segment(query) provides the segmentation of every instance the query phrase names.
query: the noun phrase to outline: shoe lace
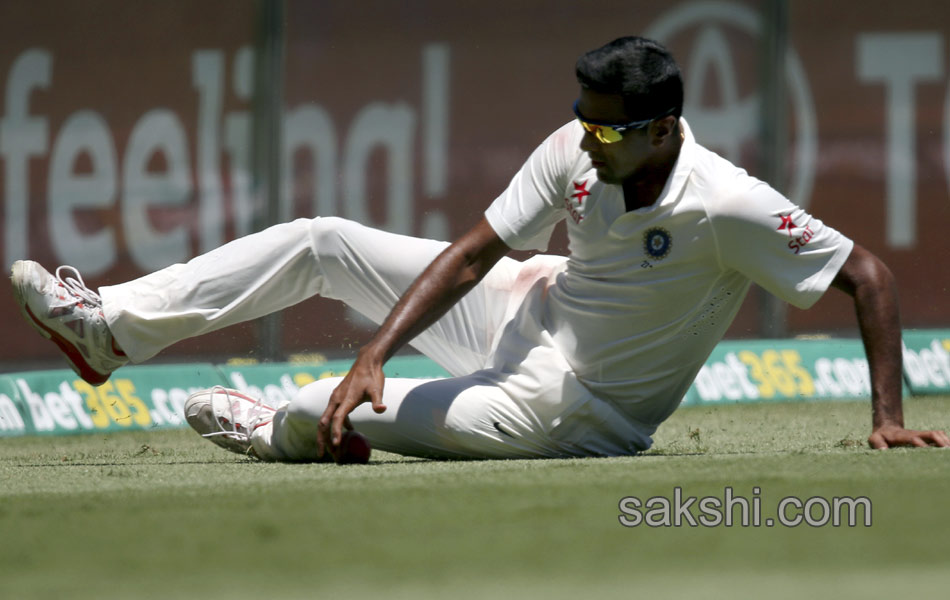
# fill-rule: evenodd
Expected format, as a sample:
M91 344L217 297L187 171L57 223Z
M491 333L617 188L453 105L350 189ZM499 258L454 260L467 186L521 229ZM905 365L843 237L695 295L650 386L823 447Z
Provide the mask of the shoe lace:
M77 269L68 265L64 265L57 268L55 274L55 278L66 290L80 300L76 302L83 301L95 307L101 307L102 303L102 299L98 293L87 287L81 275Z
M220 429L219 431L202 434L203 437L224 436L242 442L249 442L251 432L264 421L262 408L264 406L263 398L259 398L247 413L250 417L243 431L239 430L238 419L234 419L234 406L228 389L217 384L211 389L212 405L212 412L215 422ZM213 408L213 400L216 392L222 392L226 398L229 420L223 420Z

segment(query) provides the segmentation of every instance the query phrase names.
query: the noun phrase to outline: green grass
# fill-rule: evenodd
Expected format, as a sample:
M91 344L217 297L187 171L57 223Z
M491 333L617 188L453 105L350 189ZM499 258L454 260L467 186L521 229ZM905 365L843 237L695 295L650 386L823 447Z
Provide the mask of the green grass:
M934 450L871 451L866 448L870 410L864 403L812 403L683 408L658 432L654 450L635 458L529 461L429 462L378 453L368 466L262 464L221 450L186 430L0 440L0 598L413 598L632 598L866 598L915 595L944 598L950 582L946 556L950 555L950 452ZM774 515L774 507L783 496L866 496L874 503L871 527L622 527L617 502L626 496L671 498L676 485L688 496L723 496L726 485L749 497L758 485L764 516ZM950 430L950 397L906 401L909 425Z

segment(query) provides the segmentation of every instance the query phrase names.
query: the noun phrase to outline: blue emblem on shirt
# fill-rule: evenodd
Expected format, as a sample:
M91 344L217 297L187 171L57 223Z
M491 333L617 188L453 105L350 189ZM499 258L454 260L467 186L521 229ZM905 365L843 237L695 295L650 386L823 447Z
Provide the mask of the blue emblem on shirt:
M648 229L644 235L644 248L646 253L651 257L655 259L662 259L668 255L672 246L672 240L670 232L663 228L658 227Z

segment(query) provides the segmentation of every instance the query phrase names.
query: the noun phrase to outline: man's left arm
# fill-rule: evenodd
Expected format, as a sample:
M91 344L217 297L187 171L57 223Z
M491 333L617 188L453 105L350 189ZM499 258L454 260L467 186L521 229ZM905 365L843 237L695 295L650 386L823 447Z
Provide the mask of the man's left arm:
M902 342L896 282L893 275L884 263L873 254L857 244L831 284L853 297L859 327L870 369L872 398L872 433L868 439L870 446L877 449L884 449L895 446L929 446L950 447L950 438L944 431L922 431L905 429L902 408Z

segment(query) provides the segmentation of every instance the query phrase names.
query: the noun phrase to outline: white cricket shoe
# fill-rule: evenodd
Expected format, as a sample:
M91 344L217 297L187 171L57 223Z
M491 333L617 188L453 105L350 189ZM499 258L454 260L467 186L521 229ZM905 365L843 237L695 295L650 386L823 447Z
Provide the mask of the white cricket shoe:
M186 401L184 407L185 418L191 427L201 435L217 445L236 453L257 456L251 445L251 435L256 429L272 422L277 409L263 403L263 399L254 399L237 390L217 386L191 394Z
M101 297L94 291L88 288L77 270L69 266L59 266L54 276L35 261L16 261L12 267L11 279L15 297L27 321L46 338L54 342L65 355L73 370L83 379L93 385L100 385L106 382L114 371L128 362L128 358L115 352L113 348L113 338L103 314Z

